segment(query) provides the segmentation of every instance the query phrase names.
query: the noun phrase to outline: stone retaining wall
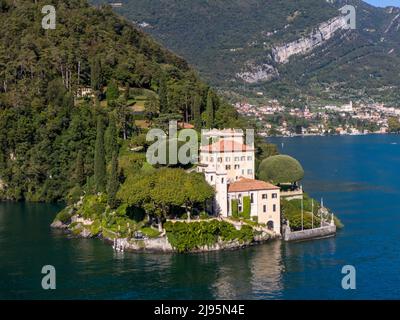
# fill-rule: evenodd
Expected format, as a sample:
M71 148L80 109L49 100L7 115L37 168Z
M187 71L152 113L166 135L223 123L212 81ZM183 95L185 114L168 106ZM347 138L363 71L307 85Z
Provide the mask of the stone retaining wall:
M287 241L301 241L306 240L323 238L332 237L336 235L336 226L334 225L328 225L330 226L319 227L321 228L310 229L299 231L295 231L293 232L289 230L291 229L285 228L284 231L284 240Z

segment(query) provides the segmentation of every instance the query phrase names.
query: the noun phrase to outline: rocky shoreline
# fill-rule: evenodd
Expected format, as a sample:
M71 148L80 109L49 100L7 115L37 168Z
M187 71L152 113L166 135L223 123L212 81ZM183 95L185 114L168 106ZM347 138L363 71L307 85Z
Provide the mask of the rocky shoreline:
M143 239L125 238L113 237L110 231L101 232L97 235L93 235L89 228L93 225L93 221L76 216L72 216L71 220L65 223L59 220L54 220L50 228L61 230L75 237L82 238L97 238L101 239L106 243L112 245L118 251L160 253L174 253L178 251L172 246L168 240L168 236L164 234L156 238L147 238ZM265 232L262 232L255 236L252 242L241 242L238 240L224 241L220 239L214 244L209 246L203 246L187 252L190 253L196 253L240 249L264 243L277 237Z

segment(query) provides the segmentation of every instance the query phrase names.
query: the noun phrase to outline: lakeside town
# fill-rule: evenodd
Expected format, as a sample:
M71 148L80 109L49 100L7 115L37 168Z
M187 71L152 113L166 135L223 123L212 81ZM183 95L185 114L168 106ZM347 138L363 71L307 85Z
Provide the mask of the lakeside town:
M338 105L328 105L321 107L287 107L282 105L276 100L271 100L266 103L259 106L247 103L236 103L235 107L238 112L254 120L258 123L259 134L263 136L285 136L308 135L331 135L333 134L342 135L383 134L396 131L400 117L400 109L376 103L370 104L349 102L348 104Z

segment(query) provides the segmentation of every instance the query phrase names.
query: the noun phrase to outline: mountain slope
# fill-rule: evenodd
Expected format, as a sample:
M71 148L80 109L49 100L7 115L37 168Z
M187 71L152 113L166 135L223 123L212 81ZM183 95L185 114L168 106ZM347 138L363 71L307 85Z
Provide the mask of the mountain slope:
M209 87L202 82L184 60L161 46L126 20L117 15L109 8L95 9L83 0L64 0L52 1L57 13L56 30L44 30L41 26L42 16L41 9L48 1L0 0L0 199L44 201L64 200L77 183L89 185L93 174L94 145L98 118L109 130L112 120L116 122L119 140L134 139L140 130L134 126L133 114L129 104L135 103L138 97L148 93L153 104L152 117L162 116L167 119L188 114L186 121L196 111L200 117L205 108ZM221 103L215 105L215 122L222 126L231 126L237 117L232 106ZM92 87L95 98L79 99L77 94L82 87ZM160 114L157 103L161 104L162 99L165 114ZM164 98L158 97L162 86ZM114 101L109 89L113 88Z
M398 75L400 71L400 40L398 31L400 27L400 8L376 8L358 0L349 1L337 0L324 1L318 0L234 0L230 1L222 0L122 0L123 7L115 9L137 23L145 31L153 35L160 41L174 51L183 56L200 70L201 75L226 92L233 91L251 96L258 91L263 91L268 95L286 100L299 99L309 101L316 97L318 101L331 100L344 100L362 98L380 100L392 103L398 103ZM357 16L357 30L345 30L345 23L338 9L347 4L355 5ZM105 1L97 0L91 2L100 3Z

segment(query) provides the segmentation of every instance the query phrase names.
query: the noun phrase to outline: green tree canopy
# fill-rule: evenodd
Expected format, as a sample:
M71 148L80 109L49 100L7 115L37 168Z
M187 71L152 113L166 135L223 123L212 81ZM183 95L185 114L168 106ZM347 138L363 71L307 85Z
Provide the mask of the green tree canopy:
M190 220L190 214L195 204L203 203L207 200L212 198L214 195L214 190L205 180L203 175L199 173L191 173L185 175L185 180L182 186L182 190L184 199L184 204L187 210L188 216Z
M214 193L213 189L209 186L202 175L195 173L188 173L181 169L163 168L146 174L142 172L136 175L129 176L120 189L117 196L120 200L130 206L138 206L144 208L148 214L158 218L160 228L161 222L167 215L170 211L171 207L184 207L193 209L194 205L203 202L212 197Z
M267 158L262 161L259 167L258 174L259 179L276 184L289 183L300 181L304 176L304 171L300 163L295 159L287 155L276 155Z
M394 117L390 117L388 120L389 131L392 132L396 133L400 133L400 122L398 118Z

